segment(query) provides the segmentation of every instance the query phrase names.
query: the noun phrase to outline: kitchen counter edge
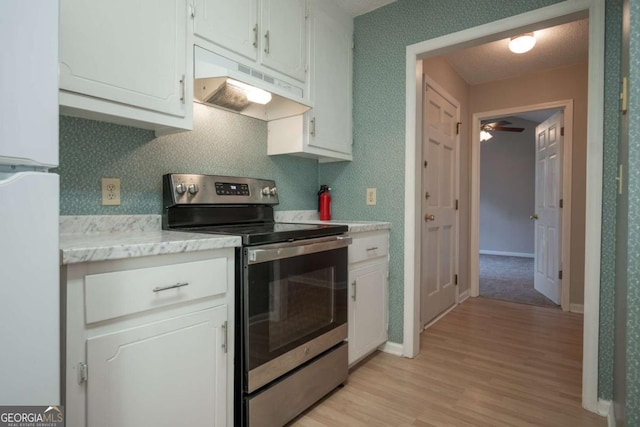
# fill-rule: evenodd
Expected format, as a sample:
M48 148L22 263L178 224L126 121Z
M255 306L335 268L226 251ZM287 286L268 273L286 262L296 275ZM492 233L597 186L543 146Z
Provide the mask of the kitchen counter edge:
M61 265L122 259L158 255L171 254L237 247L241 246L241 238L236 236L216 235L158 230L156 231L144 231L86 234L82 233L60 234L60 261Z

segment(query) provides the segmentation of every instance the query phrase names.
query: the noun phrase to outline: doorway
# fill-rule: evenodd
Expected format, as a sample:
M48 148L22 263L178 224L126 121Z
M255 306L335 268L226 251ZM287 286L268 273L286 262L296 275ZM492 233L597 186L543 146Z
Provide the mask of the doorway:
M563 223L562 213L565 199L570 210L570 186L564 187L562 170L571 165L571 141L565 142L564 128L573 124L564 122L564 110L555 108L547 110L527 111L504 117L485 117L481 118L480 155L480 199L478 217L472 219L474 233L477 221L480 245L478 287L480 296L554 308L560 307L563 284L561 269L563 265L563 240L570 241L570 235L563 236L563 231L570 232L570 224ZM565 155L564 146L570 148Z
M602 199L602 154L604 43L604 2L600 0L578 0L570 2L563 2L519 15L448 35L407 46L406 53L405 201L404 242L404 322L403 355L413 357L419 353L419 311L420 247L416 232L420 225L420 191L416 184L422 156L420 140L421 130L421 117L417 112L422 102L422 59L443 54L460 48L495 40L516 33L572 21L588 16L590 21L589 32L589 64L588 77L589 97L587 111L587 162L586 195L585 281L583 372L583 405L594 413L598 408L597 396L600 252L601 209ZM473 252L478 250L477 236L471 236L469 242ZM478 207L477 200L471 200L471 212L477 212ZM475 119L473 133L480 133L479 125ZM477 183L471 182L471 188L475 187Z

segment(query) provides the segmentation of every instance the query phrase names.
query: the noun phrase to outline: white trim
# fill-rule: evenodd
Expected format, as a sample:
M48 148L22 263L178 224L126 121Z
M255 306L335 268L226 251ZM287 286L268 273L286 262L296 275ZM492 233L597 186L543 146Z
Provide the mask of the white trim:
M534 258L534 254L532 253L527 253L511 252L503 251L483 250L479 250L479 254L484 255L506 256L513 257L530 258Z
M465 300L469 298L469 291L467 290L458 295L458 304L460 304L465 301Z
M584 306L583 304L579 304L571 303L570 306L569 311L575 313L583 314L584 312Z
M565 131L563 147L563 179L561 193L564 203L562 211L562 227L561 258L559 264L564 273L561 282L561 307L565 312L570 309L570 282L571 212L571 178L573 151L573 100L569 99L515 107L484 112L477 112L472 115L471 168L470 177L472 182L470 195L471 199L470 220L470 242L469 273L470 292L472 296L479 296L479 258L471 255L479 252L480 190L479 186L480 178L480 142L479 137L481 120L508 116L524 112L553 109L562 109L564 113L564 123Z
M608 427L616 427L615 416L613 409L613 405L611 401L602 399L599 399L597 406L597 413L602 416L607 418Z
M420 274L418 270L420 253L419 240L416 245L416 232L419 228L416 206L420 196L416 190L416 178L419 167L419 157L415 155L421 133L421 120L417 106L422 105L422 93L420 89L422 80L422 59L447 53L467 47L500 39L522 30L552 26L588 16L590 20L588 100L587 167L587 184L585 254L585 302L583 360L582 405L594 413L597 407L598 377L599 300L602 181L602 137L603 133L604 69L604 0L573 0L559 3L462 31L407 46L406 51L405 166L404 276L404 301L403 354L408 357L415 357L419 351L419 286Z
M377 350L390 354L397 356L403 356L403 346L401 343L397 343L389 341L386 342L377 348L379 349Z

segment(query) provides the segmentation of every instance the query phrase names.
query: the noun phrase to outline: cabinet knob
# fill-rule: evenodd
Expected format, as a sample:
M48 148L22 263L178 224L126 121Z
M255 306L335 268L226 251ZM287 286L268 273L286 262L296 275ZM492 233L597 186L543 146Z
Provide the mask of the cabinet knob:
M435 215L431 214L426 214L425 217L425 221L429 222L430 221L434 221L435 219Z

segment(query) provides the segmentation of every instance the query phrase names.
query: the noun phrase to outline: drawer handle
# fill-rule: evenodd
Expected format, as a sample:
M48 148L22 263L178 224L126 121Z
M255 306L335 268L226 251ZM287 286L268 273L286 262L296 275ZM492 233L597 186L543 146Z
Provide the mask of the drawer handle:
M366 251L374 251L380 249L377 247L370 247L372 248L367 248Z
M183 282L185 283L179 283L172 285L161 287L155 287L153 290L153 292L159 292L172 289L188 286L190 284L187 282Z

